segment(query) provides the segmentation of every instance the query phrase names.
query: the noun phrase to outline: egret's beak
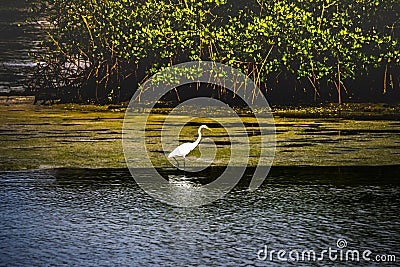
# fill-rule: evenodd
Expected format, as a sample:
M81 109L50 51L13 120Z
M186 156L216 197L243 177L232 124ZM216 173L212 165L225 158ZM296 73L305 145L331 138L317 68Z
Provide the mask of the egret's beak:
M206 126L205 128L210 131L212 131L212 129Z

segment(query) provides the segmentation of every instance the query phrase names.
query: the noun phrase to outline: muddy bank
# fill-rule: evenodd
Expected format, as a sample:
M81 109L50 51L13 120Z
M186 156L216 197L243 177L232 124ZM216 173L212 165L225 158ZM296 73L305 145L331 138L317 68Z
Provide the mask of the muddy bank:
M61 105L45 106L21 105L0 105L0 170L11 170L66 167L75 168L126 168L122 147L121 132L125 109L121 106ZM400 127L398 106L376 105L367 110L367 105L361 105L356 114L349 106L340 107L340 113L335 113L338 109L304 108L276 108L274 113L277 139L274 166L345 166L396 165L400 164Z

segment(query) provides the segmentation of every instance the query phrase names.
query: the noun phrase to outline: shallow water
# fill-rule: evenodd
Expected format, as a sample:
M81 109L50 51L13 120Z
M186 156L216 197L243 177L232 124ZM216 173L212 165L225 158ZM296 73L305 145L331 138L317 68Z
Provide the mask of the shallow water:
M331 247L335 249L337 238L346 239L348 249L371 250L374 254L398 254L400 241L400 222L398 215L400 204L400 167L332 167L318 168L274 167L263 186L255 192L248 192L246 185L251 174L251 168L246 174L242 182L231 192L223 198L211 204L196 208L177 208L160 203L143 192L135 183L126 169L60 169L0 172L0 265L28 266L117 266L194 266L239 266L248 265L252 266L281 265L280 261L259 261L256 253L267 245L272 249L311 249L318 251ZM177 179L183 178L183 174L172 169L160 169L164 176ZM194 183L199 183L208 176L192 174L186 177ZM340 265L354 266L367 263L346 262L341 260ZM318 263L325 266L339 264L326 259ZM313 262L299 262L305 266L310 266Z
M63 167L82 168L125 168L126 164L122 147L122 128L124 112L86 110L79 106L77 110L66 109L63 105L50 107L38 106L0 106L0 170L10 170ZM393 120L360 120L321 118L285 118L275 117L276 135L276 151L273 164L277 166L343 166L400 165L400 122ZM226 130L240 130L235 123L231 123L229 118L220 118L226 125L225 129L216 124L209 124L215 131L205 133L201 146L211 147L215 144L219 155L213 165L222 165L230 155L230 145ZM166 161L165 156L175 146L160 148L160 131L163 122L154 120L146 132L148 139L147 149L151 152L154 166L163 168L172 167L172 162ZM182 131L179 138L181 142L194 141L198 125L189 125L188 131ZM251 141L257 142L258 135L249 135L249 131L243 130L236 135L238 141L246 141L246 133ZM254 167L258 162L258 155L250 151L249 164ZM172 136L170 133L179 128L172 125L166 125L167 136ZM133 144L131 154L138 154L141 148ZM239 149L246 149L244 143L237 142L233 145ZM190 117L176 118L176 123L188 121ZM146 119L145 114L136 118L138 123ZM189 158L188 164L197 160ZM248 118L242 117L245 122ZM200 156L196 154L189 156Z

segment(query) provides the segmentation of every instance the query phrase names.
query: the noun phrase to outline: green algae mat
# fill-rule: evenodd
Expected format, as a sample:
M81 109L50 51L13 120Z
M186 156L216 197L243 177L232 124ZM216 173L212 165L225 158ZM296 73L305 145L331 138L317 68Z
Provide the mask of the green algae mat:
M55 105L51 106L25 105L0 105L0 170L13 170L49 168L126 168L122 145L122 130L124 114L124 108L115 107L80 105ZM400 165L400 121L397 107L363 105L355 111L351 107L307 108L276 108L274 112L276 132L276 148L274 166L367 166ZM223 164L224 155L229 157L229 145L222 133L214 135L217 147L221 152L221 160L215 161L214 165ZM165 161L163 151L154 150L160 159L153 162L156 167L173 167ZM257 164L257 160L250 160L250 166ZM197 157L195 152L192 160Z

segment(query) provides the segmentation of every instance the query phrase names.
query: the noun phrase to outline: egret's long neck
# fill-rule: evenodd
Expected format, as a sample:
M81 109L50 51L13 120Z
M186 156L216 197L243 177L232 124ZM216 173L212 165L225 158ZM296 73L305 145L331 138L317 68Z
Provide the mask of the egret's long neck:
M201 128L199 128L198 131L198 137L196 141L194 142L196 145L197 146L198 145L200 141L202 136L201 133Z

